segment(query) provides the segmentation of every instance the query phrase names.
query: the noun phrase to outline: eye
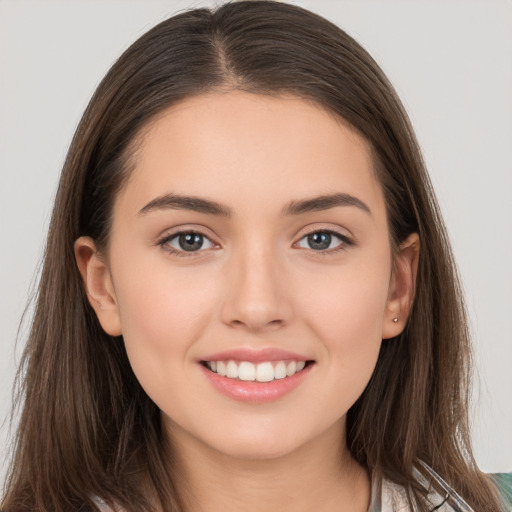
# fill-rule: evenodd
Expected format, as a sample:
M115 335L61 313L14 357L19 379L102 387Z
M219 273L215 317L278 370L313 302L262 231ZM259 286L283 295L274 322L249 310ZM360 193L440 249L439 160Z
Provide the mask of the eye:
M215 246L211 240L201 233L195 232L179 232L167 237L160 242L160 245L165 249L172 253L197 252L203 249L209 249Z
M323 251L340 248L344 245L351 245L352 243L349 238L336 232L323 230L325 231L318 231L310 233L299 240L298 247L312 249L316 251Z

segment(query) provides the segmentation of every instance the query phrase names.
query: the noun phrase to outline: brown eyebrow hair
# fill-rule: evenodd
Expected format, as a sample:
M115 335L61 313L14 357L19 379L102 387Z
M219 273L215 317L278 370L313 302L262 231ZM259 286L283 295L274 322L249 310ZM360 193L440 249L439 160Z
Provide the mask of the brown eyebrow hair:
M138 214L143 214L160 209L182 209L189 210L225 217L232 217L232 209L215 201L194 196L185 196L171 193L153 199L140 210ZM292 201L285 206L282 213L287 216L292 215L297 215L309 212L320 211L340 206L354 206L370 214L371 216L371 210L363 201L351 195L344 193L336 193L338 194L316 196L308 199Z
M232 210L228 207L214 201L194 196L186 196L174 194L171 193L155 198L143 207L139 212L139 214L144 214L159 209L181 209L197 211L197 212L209 214L225 217L232 217Z
M371 210L363 201L349 194L343 193L336 193L338 194L323 195L304 200L292 201L284 208L283 213L286 215L296 215L308 212L320 211L339 206L354 206L361 209L371 215Z

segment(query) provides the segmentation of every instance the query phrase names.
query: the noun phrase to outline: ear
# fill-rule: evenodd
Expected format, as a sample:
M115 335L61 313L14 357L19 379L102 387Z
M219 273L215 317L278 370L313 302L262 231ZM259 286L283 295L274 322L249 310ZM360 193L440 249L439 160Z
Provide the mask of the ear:
M88 237L80 237L75 242L74 247L74 251L77 264L85 286L85 290L89 301L94 310L103 329L111 336L117 336L122 335L120 317L113 284L109 269L104 258L99 252L92 238Z
M400 245L398 253L394 256L393 267L383 323L382 339L387 339L395 337L403 331L408 316L414 300L416 279L418 265L420 246L419 234L413 233Z

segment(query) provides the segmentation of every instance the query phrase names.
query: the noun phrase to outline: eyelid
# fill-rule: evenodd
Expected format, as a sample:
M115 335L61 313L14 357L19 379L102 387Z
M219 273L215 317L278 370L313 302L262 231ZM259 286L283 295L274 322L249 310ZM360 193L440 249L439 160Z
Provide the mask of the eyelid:
M350 234L342 231L347 231L339 228L337 229L330 226L329 227L320 225L321 226L310 226L301 232L296 241L293 245L295 246L306 237L315 233L327 233L340 239L340 244L332 249L318 250L299 247L301 249L305 249L317 255L328 254L332 254L338 251L347 249L348 247L356 244L354 237Z
M305 236L318 232L327 232L349 240L355 243L355 236L346 228L339 226L333 226L332 224L320 223L315 223L300 229L296 239L301 239Z
M212 236L205 233L206 229L201 229L183 226L179 226L170 231L168 231L156 240L155 245L160 246L161 249L170 254L178 256L191 257L201 255L207 251L213 249L218 248L219 244L214 241ZM213 247L199 249L196 251L185 251L168 245L168 243L183 234L196 234L200 235L211 243Z
M189 223L184 223L160 230L158 235L154 237L153 242L155 245L159 245L164 239L168 239L183 233L194 233L199 234L207 238L215 244L220 246L220 242L216 242L221 239L219 236L209 228L201 224Z
M207 234L210 230L202 226L198 227L194 227L185 225L181 225L168 230L156 239L155 244L168 253L179 256L192 257L202 255L209 250L219 248L220 244L214 240L215 236ZM322 250L317 250L310 248L299 248L304 249L317 255L328 255L345 249L356 244L355 238L343 228L323 225L315 225L303 228L293 244L294 248L303 239L309 235L316 233L328 233L336 237L340 240L340 244L334 248ZM201 248L196 251L187 251L175 248L169 245L168 242L183 234L199 234L210 242L214 246L205 249Z

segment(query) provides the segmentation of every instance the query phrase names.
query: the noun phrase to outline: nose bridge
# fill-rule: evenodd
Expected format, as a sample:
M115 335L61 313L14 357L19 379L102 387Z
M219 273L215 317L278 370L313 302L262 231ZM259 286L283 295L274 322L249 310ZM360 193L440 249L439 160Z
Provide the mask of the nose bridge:
M281 325L286 322L289 316L289 310L283 289L284 270L281 261L271 243L264 243L255 237L234 248L229 264L228 276L228 289L223 302L223 321L233 326L244 326L250 330L257 330Z

